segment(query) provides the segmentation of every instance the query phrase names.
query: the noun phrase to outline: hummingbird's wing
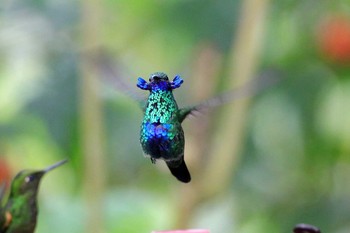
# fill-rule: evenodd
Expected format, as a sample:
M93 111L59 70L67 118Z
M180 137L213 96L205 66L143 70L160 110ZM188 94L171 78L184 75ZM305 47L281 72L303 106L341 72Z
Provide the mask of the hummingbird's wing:
M207 109L219 106L236 100L242 98L251 96L262 91L276 83L280 81L279 76L276 71L268 71L260 75L255 79L249 82L242 87L229 91L225 92L214 97L210 99L204 101L194 106L187 107L179 109L179 121L181 122L186 119L186 117L196 112L201 112Z
M146 96L137 92L135 88L132 86L125 80L120 76L122 76L120 66L116 65L117 63L113 61L112 57L105 51L100 50L95 52L92 54L86 55L87 59L91 59L91 63L95 66L97 71L100 75L102 80L106 83L113 86L116 89L120 91L124 94L130 97L134 100L138 102L143 109L146 103Z

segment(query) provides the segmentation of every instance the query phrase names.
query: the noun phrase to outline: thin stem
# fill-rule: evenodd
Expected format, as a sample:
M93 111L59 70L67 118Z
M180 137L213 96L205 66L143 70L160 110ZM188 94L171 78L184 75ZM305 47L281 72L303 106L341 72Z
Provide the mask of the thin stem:
M104 232L103 227L103 195L105 187L105 159L103 151L104 136L103 129L102 102L99 96L99 86L98 71L89 58L83 58L80 65L81 75L81 87L80 91L81 97L81 113L80 117L81 123L81 131L82 153L85 158L84 163L84 188L86 199L86 205L88 214L86 224L86 228L85 232L98 233ZM82 44L84 49L92 48L99 44L100 36L100 26L99 19L101 11L100 6L101 2L97 0L87 0L82 2L82 20L81 24Z
M223 107L221 111L221 115L216 128L210 159L205 174L203 174L202 182L203 194L209 196L215 193L221 192L228 188L229 181L231 180L237 165L241 151L242 145L245 135L245 128L247 116L247 112L250 101L248 97ZM228 73L228 78L226 82L228 87L233 88L249 82L255 74L258 65L264 34L265 22L265 18L268 7L269 0L244 0L242 7L242 13L238 30L235 34L239 35L233 43L231 53L231 58L229 64L230 69Z

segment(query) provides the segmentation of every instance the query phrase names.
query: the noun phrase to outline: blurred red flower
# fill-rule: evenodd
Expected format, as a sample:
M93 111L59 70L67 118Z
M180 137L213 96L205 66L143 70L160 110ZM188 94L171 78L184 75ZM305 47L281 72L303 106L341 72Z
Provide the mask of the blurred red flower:
M336 62L342 63L346 63L350 62L350 18L345 16L333 16L322 22L318 32L319 46L322 53L328 58Z
M7 162L4 158L0 157L0 184L1 186L2 182L5 182L7 187L8 187L11 181L11 170Z

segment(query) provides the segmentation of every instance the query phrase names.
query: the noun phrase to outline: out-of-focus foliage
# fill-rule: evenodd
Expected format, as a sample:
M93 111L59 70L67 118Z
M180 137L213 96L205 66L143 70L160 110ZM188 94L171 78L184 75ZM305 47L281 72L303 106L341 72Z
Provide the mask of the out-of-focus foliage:
M214 82L218 91L223 90L228 79L224 65L228 63L230 47L236 35L242 1L203 1L197 0L165 1L147 0L143 1L107 0L90 4L99 4L99 43L87 48L82 46L87 38L82 37L82 18L84 1L60 0L39 1L4 0L0 6L0 181L14 175L23 168L41 168L67 157L71 161L43 179L39 196L40 211L37 232L63 232L76 233L85 232L87 213L83 183L88 184L83 173L84 156L81 142L80 119L81 63L85 56L101 48L111 55L120 79L134 87L138 76L145 77L156 71L164 71L171 77L179 73L185 80L183 87L175 92L180 106L194 103L193 81L194 66L201 51L208 47L212 48L220 59L220 71ZM210 228L212 232L237 232L241 233L262 232L289 232L296 223L305 222L319 226L324 232L343 233L350 229L350 121L350 44L350 5L347 0L329 1L299 1L282 0L269 2L263 47L258 72L271 69L279 70L282 80L279 84L254 97L248 113L248 126L244 135L242 155L227 190L196 205L189 220L189 227ZM106 187L103 198L104 222L100 232L149 232L156 230L173 228L176 224L179 196L184 195L183 188L160 163L155 166L142 156L138 134L142 112L137 103L101 77L102 85L98 95L103 101L103 113ZM193 122L204 120L200 115L185 122L185 133L191 143L191 134L188 130ZM216 113L211 119L213 126L208 128L208 136L215 130ZM185 157L192 158L189 152Z

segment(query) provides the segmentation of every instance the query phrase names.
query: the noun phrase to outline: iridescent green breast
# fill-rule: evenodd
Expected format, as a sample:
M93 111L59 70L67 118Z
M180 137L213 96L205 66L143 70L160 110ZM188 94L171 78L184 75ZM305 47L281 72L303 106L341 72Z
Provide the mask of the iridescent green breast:
M159 90L159 91L151 93L148 99L148 103L145 112L144 118L141 125L140 140L144 153L155 159L161 158L167 160L176 158L183 155L184 143L184 134L181 125L178 121L178 107L171 91L163 91Z
M176 102L171 91L165 91L159 90L161 91L153 92L151 93L148 99L144 117L144 122L161 123L168 123L176 118L176 115L178 111L178 107Z

